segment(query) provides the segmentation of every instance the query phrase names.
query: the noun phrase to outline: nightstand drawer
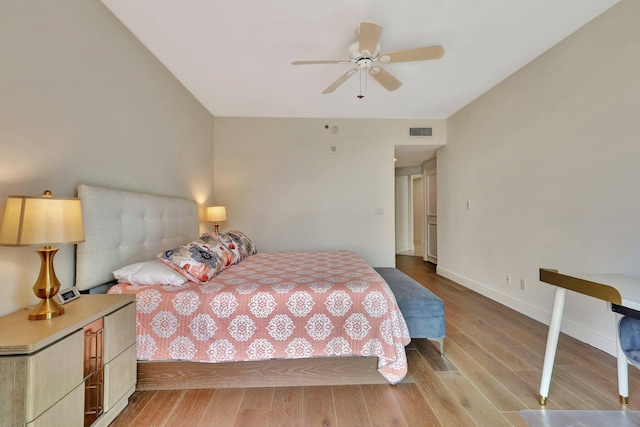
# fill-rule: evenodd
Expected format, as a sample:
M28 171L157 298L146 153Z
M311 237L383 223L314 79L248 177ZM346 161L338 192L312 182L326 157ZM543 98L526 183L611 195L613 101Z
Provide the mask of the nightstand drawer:
M104 357L105 363L108 363L136 342L136 308L135 303L131 303L120 309L104 317Z
M84 386L80 385L49 409L33 421L26 424L26 427L62 427L83 426L84 421L83 402Z
M104 393L104 410L107 411L114 405L131 389L135 387L137 370L137 362L136 345L131 345L130 347L109 363L105 365L105 378L107 379Z
M26 396L26 419L29 423L83 382L84 331L80 330L62 340L27 358L27 390L31 390Z

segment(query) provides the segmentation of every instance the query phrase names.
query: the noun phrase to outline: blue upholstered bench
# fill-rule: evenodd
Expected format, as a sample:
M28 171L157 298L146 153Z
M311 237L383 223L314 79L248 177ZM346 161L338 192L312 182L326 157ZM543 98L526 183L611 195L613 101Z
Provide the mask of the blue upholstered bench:
M399 307L407 324L411 338L426 338L439 343L441 355L444 355L445 322L444 311L444 303L438 296L402 272L394 268L374 268L382 276L389 285L395 296Z

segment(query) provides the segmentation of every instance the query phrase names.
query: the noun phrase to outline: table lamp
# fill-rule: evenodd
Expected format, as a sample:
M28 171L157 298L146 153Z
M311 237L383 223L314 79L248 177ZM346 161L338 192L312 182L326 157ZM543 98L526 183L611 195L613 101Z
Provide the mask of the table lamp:
M226 221L227 219L225 206L219 206L215 205L206 208L206 212L205 219L206 222L214 222L214 232L218 233L219 226L218 222Z
M13 246L43 245L42 249L35 249L41 258L41 267L39 275L33 287L34 293L41 300L29 315L29 320L45 320L64 314L64 308L53 298L61 288L54 270L53 259L58 249L50 246L56 244L72 244L84 241L84 235L80 200L76 198L53 198L51 191L46 190L42 197L14 196L8 197L4 215L0 229L0 245Z

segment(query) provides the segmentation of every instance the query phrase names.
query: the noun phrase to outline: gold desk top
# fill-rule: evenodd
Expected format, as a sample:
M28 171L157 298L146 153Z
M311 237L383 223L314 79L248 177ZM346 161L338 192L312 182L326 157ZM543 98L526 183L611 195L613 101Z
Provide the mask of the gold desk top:
M576 276L572 276L561 274L556 270L540 268L540 281L564 288L570 290L619 305L622 305L622 299L619 291L615 287Z

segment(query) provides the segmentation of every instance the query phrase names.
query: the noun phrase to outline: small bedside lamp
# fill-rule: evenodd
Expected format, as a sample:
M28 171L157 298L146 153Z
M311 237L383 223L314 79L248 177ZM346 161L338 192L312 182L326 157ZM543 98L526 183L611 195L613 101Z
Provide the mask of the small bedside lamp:
M214 222L214 230L217 234L219 226L218 222L226 221L227 219L225 206L219 206L215 205L206 208L206 212L205 219L206 222Z
M36 249L42 261L39 275L33 287L35 295L42 299L29 315L29 320L40 320L49 319L64 314L64 308L53 299L60 289L60 284L55 274L53 263L53 259L58 249L49 246L55 244L70 244L84 241L81 205L80 200L76 198L53 198L50 190L46 190L42 197L12 196L8 197L4 215L0 229L0 245L13 246L45 245L40 249Z

